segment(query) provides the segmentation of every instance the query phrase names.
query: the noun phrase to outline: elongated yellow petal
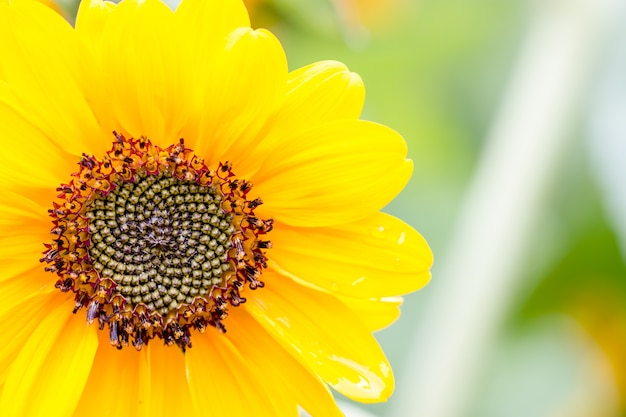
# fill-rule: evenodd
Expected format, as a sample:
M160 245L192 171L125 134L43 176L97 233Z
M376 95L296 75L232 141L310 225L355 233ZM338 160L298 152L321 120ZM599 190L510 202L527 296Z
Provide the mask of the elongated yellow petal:
M313 285L334 292L352 297L375 298L405 294L420 289L429 282L432 253L424 238L409 225L394 217L383 213L376 214L353 223L325 228L298 228L279 225L271 234L273 246L270 255L276 270L305 284Z
M98 112L112 112L116 125L106 126L107 130L114 129L137 138L143 135L148 137L155 143L169 145L178 141L182 127L186 122L189 112L189 92L195 87L191 84L183 82L187 77L186 69L181 62L177 33L175 29L173 12L160 0L126 0L111 10L104 24L99 58L102 68L104 90L107 98L96 103Z
M29 299L40 294L48 294L57 290L54 286L55 279L51 279L50 274L43 271L40 265L32 264L28 268L20 262L15 262L17 267L6 260L1 260L0 266L3 270L0 282L0 315ZM5 267L8 272L4 272Z
M276 397L283 396L285 402L291 401L298 404L314 417L343 417L327 387L319 378L308 371L278 343L243 309L237 309L232 312L228 322L228 330L226 334L249 364L250 369L260 381L264 381L265 385L273 387L276 391L271 395Z
M22 272L38 267L42 269L41 265L38 261L42 256L44 248L43 243L50 239L50 230L52 225L45 216L46 210L37 203L26 197L8 190L4 190L3 195L6 200L0 204L0 282L13 277ZM51 276L47 276L47 280L51 280Z
M18 104L8 97L8 92L0 86L0 134L3 139L3 158L0 164L0 187L4 190L12 190L16 193L23 193L35 188L39 190L43 187L47 187L47 195L50 196L61 180L65 180L72 168L65 152L61 149L39 128L35 126L23 109L17 108ZM7 206L11 200L5 199L3 205Z
M241 28L232 32L227 39L224 48L216 57L216 61L206 68L206 76L209 81L205 90L202 105L202 116L199 120L198 141L194 149L207 160L208 165L216 167L219 162L228 161L232 162L237 175L245 178L252 169L263 161L258 158L250 158L264 133L272 123L269 119L283 97L286 84L287 64L282 47L276 38L268 31ZM233 73L233 67L239 70Z
M349 71L345 65L336 61L322 61L302 67L289 73L288 90L282 111L291 113L294 118L304 118L292 124L295 131L297 124L310 126L324 122L343 119L355 119L360 116L364 102L365 90L363 83L359 75Z
M0 285L0 334L11 336L3 339L3 343L0 344L0 385L4 384L12 364L31 335L52 309L60 305L68 298L66 294L62 294L56 291L54 293L46 292L35 292L31 290L20 293L15 286L21 283L16 281L9 287L4 283Z
M372 299L354 298L338 295L337 298L351 310L352 310L362 323L366 326L368 330L374 332L385 328L397 320L400 315L400 307L403 302L402 297L388 297L380 299Z
M244 3L240 0L186 0L181 2L176 11L177 18L182 23L181 28L187 30L191 39L195 40L195 46L198 50L206 48L212 43L216 46L220 46L220 40L224 38L227 34L240 27L250 27L250 20ZM211 25L205 24L211 21Z
M94 417L127 417L141 415L142 411L145 406L146 394L145 396L146 387L140 386L140 381L145 380L145 375L141 374L148 368L146 351L138 352L133 349L123 349L119 351L115 349L109 344L107 332L98 332L99 345L82 395L73 415L75 417L89 416Z
M362 80L357 74L350 72L344 64L334 61L322 61L304 67L291 72L288 79L285 99L275 118L275 122L264 141L271 142L265 146L281 146L283 139L297 132L334 120L349 119L357 119L361 113L365 96L365 91Z
M394 387L393 375L384 354L374 338L352 311L331 295L302 286L286 278L268 272L264 274L266 284L262 291L250 291L245 294L248 300L244 307L269 333L296 357L339 392L352 399L364 402L385 401L391 394Z
M22 193L18 193L5 189L0 188L3 196L3 200L0 204L0 234L7 236L11 236L15 234L21 234L30 227L33 231L46 232L41 230L42 226L50 224L45 217L47 209L39 203L32 199L36 193L34 190L26 190L22 189ZM47 190L49 198L54 195L53 191ZM37 189L37 193L41 194L43 190Z
M105 82L111 67L111 62L106 62L102 52L104 44L112 41L104 36L105 26L117 6L114 2L99 0L85 0L80 2L76 20L76 33L88 47L88 52L95 63L96 70L91 74L92 82L90 88L85 91L85 97L92 107L101 127L104 137L100 142L104 145L109 144L113 139L112 131L120 131L124 133L123 128L116 119L114 109L111 105L111 87Z
M0 399L0 408L6 417L41 416L65 417L72 414L84 388L98 344L95 329L86 325L84 318L71 313L73 299L50 310L23 346L20 352L12 363Z
M45 233L45 228L38 233L33 233L28 230L22 235L18 233L12 233L16 236L0 236L0 260L9 260L24 261L28 262L30 266L41 266L37 261L42 257L42 253L44 249L43 244L46 240L50 240L49 233ZM4 275L0 272L0 277Z
M93 50L100 50L104 28L108 19L116 6L114 2L99 0L84 0L80 2L77 14L75 27L77 33L89 46Z
M5 259L0 259L0 267L2 272L0 272L0 283L3 283L11 281L15 279L20 280L23 274L27 274L34 270L42 272L41 266L34 262L32 258L29 258L20 256L18 259L9 258ZM50 282L50 274L45 274L48 276L38 276L34 281L34 285L38 286Z
M26 121L33 124L48 138L74 155L101 150L98 144L101 134L98 123L85 98L84 91L89 88L95 69L95 64L72 28L62 17L47 7L33 1L15 1L10 3L0 2L0 57L0 79L9 93L12 106ZM30 138L30 135L3 135L4 140ZM4 92L0 96L7 97L8 93Z
M397 132L378 124L357 120L346 120L326 124L303 133L287 137L282 145L271 150L262 168L251 180L255 183L254 194L262 197L264 204L258 210L259 214L295 226L330 226L359 220L379 210L398 194L410 177L412 170L412 162L406 159L406 144Z
M357 74L349 72L345 65L334 61L323 61L302 68L289 73L287 83L287 90L279 107L271 117L269 127L257 139L258 144L248 144L245 149L238 150L243 153L238 156L237 167L243 165L242 174L248 175L256 172L263 163L267 155L271 153L274 148L283 146L284 141L300 132L309 130L313 127L335 120L358 118L362 108L365 92L362 81Z
M16 272L39 267L43 270L43 268L38 261L42 256L44 249L42 242L49 240L49 234L45 232L45 227L38 230L29 226L22 234L14 230L12 233L0 236L0 264L6 265L4 269L0 273L0 281L14 276ZM48 281L52 277L48 275Z
M139 385L144 387L143 391L146 395L143 400L143 406L139 415L150 417L190 416L194 415L186 374L185 355L178 349L165 346L159 339L145 347L147 351L147 361L141 362L148 365L148 369L140 374L142 378Z
M203 92L210 79L207 74L217 62L216 55L219 49L223 48L228 35L236 29L250 27L250 24L247 11L242 1L234 0L209 1L205 0L184 0L175 11L175 20L181 40L179 47L183 49L181 56L185 66L195 69L190 76L189 82L196 87L196 91ZM195 97L200 98L202 93Z
M193 347L186 352L185 357L188 378L192 401L198 415L209 416L243 416L252 415L260 417L288 416L296 412L285 414L284 410L276 409L276 405L267 396L263 386L254 377L248 368L246 358L242 357L235 346L225 337L210 327L205 334L195 338Z

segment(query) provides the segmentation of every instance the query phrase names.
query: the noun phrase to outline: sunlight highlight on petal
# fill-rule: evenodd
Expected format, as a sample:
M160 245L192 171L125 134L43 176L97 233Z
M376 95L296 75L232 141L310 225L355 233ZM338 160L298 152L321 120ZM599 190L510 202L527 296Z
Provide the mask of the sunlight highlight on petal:
M284 278L267 273L269 283L263 291L250 292L244 308L271 334L300 360L339 392L354 400L365 402L374 402L388 399L394 388L393 375L384 354L373 337L346 306L330 295L302 286Z
M276 270L290 276L294 277L302 283L320 287L332 292L353 297L374 298L399 295L415 291L427 284L430 278L430 269L433 260L431 251L423 237L410 226L392 216L382 213L378 213L360 221L339 226L313 229L307 228L277 227L272 235L273 249L271 254L272 262ZM322 264L326 268L318 268Z

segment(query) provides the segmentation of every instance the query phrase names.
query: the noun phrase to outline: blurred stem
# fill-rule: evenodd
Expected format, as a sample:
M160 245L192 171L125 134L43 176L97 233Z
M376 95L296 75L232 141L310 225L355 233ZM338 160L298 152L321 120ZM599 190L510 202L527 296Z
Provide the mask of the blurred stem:
M449 248L439 272L434 277L428 306L424 312L424 327L415 335L414 344L410 351L412 360L404 374L408 377L399 384L394 416L439 417L457 417L468 415L472 394L491 345L507 311L529 248L541 235L535 229L556 179L560 160L573 138L570 132L582 103L592 74L595 55L605 42L604 35L617 0L542 0L533 2L534 12L517 64L487 140L485 150L470 186Z

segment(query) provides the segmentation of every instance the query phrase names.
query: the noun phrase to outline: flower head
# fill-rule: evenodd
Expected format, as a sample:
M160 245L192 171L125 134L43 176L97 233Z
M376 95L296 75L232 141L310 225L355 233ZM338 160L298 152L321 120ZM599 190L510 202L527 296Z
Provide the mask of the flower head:
M2 140L0 227L0 335L0 407L4 415L113 416L133 415L294 416L299 405L315 416L341 415L327 386L357 401L384 401L393 389L393 376L384 355L371 333L396 320L401 295L418 289L428 282L432 255L422 237L404 222L378 211L404 187L412 171L403 139L392 129L359 119L365 91L359 77L337 62L319 62L289 73L281 45L269 31L251 29L244 5L238 0L186 0L173 12L158 0L126 0L117 5L99 0L82 1L74 29L50 9L30 0L0 0L0 133Z

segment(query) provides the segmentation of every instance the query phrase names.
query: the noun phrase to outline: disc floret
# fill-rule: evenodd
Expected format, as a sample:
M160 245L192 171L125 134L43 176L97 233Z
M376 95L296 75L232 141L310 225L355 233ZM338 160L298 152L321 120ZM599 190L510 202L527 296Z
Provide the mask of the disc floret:
M265 251L272 244L259 238L272 229L273 221L260 219L254 215L254 209L263 203L260 199L247 200L252 184L235 176L229 163L222 163L213 171L182 141L166 148L153 145L147 138L129 139L116 133L113 147L101 159L83 154L71 181L58 187L58 197L49 213L53 220L53 241L47 244L40 261L49 265L44 269L57 275L56 287L64 292L72 291L75 295L74 313L86 307L87 323L98 322L100 330L108 327L110 343L119 348L132 344L139 350L153 338L159 337L168 345L176 345L184 350L191 346L191 330L203 331L211 325L224 333L228 308L246 302L241 293L246 286L253 289L262 287L261 272L267 265Z

